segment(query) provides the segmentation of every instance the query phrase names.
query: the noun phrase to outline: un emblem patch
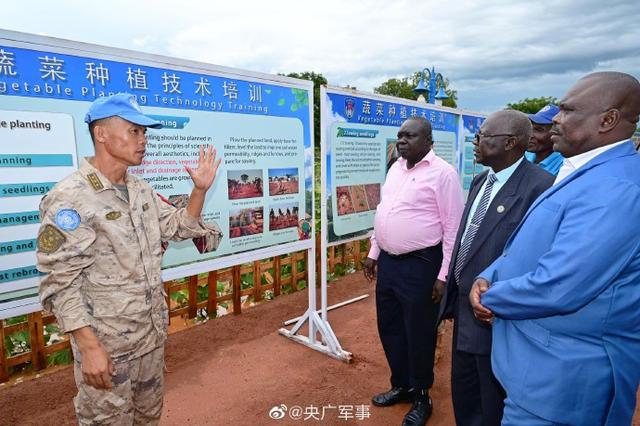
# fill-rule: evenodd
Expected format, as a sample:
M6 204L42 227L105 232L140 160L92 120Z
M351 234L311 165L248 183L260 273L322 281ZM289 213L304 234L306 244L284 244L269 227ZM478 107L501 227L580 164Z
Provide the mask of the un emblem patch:
M78 228L81 221L80 216L75 209L63 209L58 211L55 218L55 222L58 227L63 230L68 231L72 231Z

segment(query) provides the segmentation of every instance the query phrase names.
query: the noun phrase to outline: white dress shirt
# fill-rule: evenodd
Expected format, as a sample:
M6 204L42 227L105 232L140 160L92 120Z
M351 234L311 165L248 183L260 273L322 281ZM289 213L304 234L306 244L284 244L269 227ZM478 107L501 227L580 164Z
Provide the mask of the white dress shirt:
M607 145L570 157L565 158L556 178L553 185L557 184L568 176L573 172L583 166L597 156L607 151L628 141L626 138L625 140Z
M526 158L522 157L512 165L496 173L491 169L489 170L489 174L493 174L496 176L496 180L493 185L487 207L488 208L495 197L500 190L506 183L513 174L517 168ZM467 231L484 192L488 179L485 179L476 196L469 211L463 235L461 241L464 241Z

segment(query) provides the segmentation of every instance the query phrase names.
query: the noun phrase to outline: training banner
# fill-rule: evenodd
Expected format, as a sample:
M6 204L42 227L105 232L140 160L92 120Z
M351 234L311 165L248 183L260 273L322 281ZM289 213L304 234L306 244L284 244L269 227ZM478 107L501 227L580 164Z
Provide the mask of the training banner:
M476 135L480 130L480 128L486 117L479 115L462 114L462 121L463 127L461 136L460 163L459 172L462 179L463 188L466 192L469 190L473 177L485 170L484 166L475 162L474 149L473 143Z
M39 225L38 207L41 199L57 182L75 170L84 157L93 155L93 147L84 117L91 102L98 97L123 92L133 93L143 111L165 124L162 130L149 129L146 154L142 165L130 169L131 173L144 179L168 202L178 207L186 205L193 185L183 166L196 164L200 145L212 144L223 159L213 187L208 194L203 212L204 221L217 223L225 236L215 251L200 239L170 243L163 260L163 279L172 279L292 251L312 248L313 198L313 128L312 124L313 82L213 66L206 64L7 31L0 31L0 318L38 310L37 290L40 274L36 268L35 241Z
M437 155L457 168L459 163L458 140L460 129L460 115L456 110L404 99L358 92L339 88L324 88L321 92L321 114L323 175L322 198L326 205L322 212L326 217L327 242L331 245L369 234L373 227L375 210L380 200L381 187L385 180L386 173L398 156L396 148L397 133L402 123L408 118L418 116L426 118L432 124L434 144L433 148Z

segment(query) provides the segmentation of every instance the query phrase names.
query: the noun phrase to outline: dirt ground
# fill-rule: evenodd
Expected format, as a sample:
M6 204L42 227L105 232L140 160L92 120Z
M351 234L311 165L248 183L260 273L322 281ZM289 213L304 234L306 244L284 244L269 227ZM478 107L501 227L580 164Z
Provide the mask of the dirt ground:
M365 294L371 294L368 298L330 312L329 320L343 348L355 354L351 365L340 362L281 336L277 332L283 321L304 313L307 303L307 291L281 297L253 308L238 316L229 315L172 335L168 339L166 355L167 368L165 405L161 425L238 425L361 424L381 426L400 424L409 404L381 408L370 406L371 395L388 388L388 370L375 325L375 303L373 289L358 273L329 284L329 304L335 303ZM75 424L72 400L75 390L71 368L64 368L53 373L12 386L0 386L0 425L58 425ZM434 403L434 413L428 425L454 425L450 393L450 328L444 336L444 352L436 367L436 381L431 393ZM274 420L269 417L270 410L283 404L288 408L284 419ZM290 417L294 406L300 407L302 418L295 420ZM313 414L320 419L324 407L324 420L307 417ZM634 426L640 426L638 409ZM339 405L346 420L340 418Z

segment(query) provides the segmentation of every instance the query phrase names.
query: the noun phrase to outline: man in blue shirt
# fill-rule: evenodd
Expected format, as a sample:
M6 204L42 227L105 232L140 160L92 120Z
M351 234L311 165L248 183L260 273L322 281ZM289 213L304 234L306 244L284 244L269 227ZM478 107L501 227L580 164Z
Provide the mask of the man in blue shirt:
M528 114L533 127L532 137L527 148L526 158L533 163L538 164L541 168L555 176L558 172L563 162L563 156L558 152L554 152L551 140L551 130L553 117L558 113L559 109L556 105L550 104L544 107L535 114Z

